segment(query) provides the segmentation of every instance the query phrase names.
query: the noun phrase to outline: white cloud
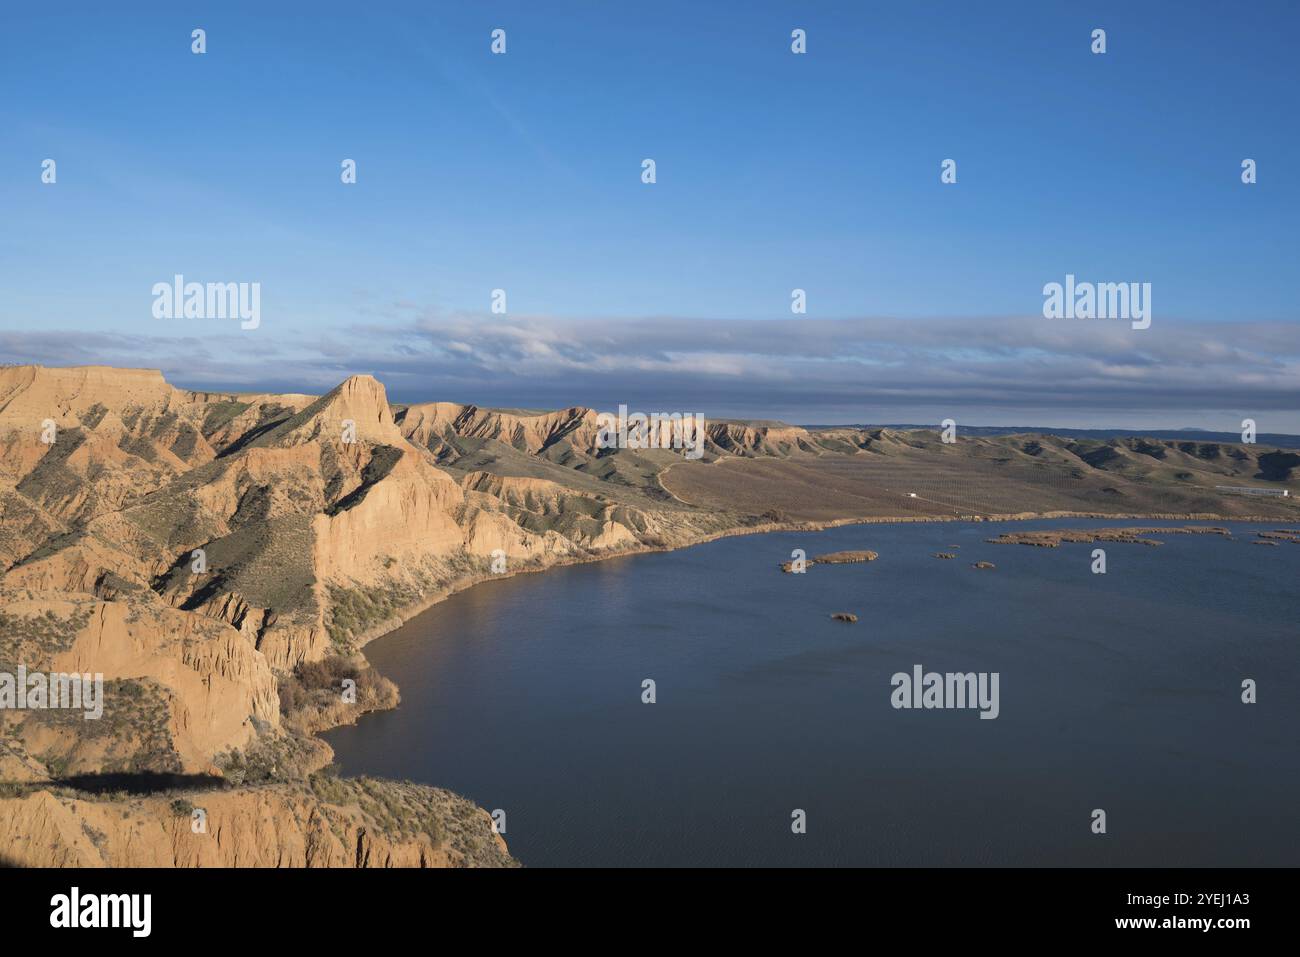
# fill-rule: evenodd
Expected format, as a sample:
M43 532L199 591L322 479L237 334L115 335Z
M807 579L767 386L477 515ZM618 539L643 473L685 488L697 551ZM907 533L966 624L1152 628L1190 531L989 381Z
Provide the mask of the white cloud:
M11 362L86 363L159 367L175 383L192 387L324 391L352 372L375 373L400 400L447 400L518 406L612 405L620 401L675 408L698 408L715 417L791 418L797 421L930 421L910 416L951 416L968 422L1001 420L1040 424L1146 427L1152 423L1225 427L1234 415L1253 415L1266 431L1300 431L1300 326L1294 323L1159 322L1141 332L1120 323L1019 318L730 321L674 318L609 321L490 316L486 314L393 319L323 336L312 342L276 340L273 328L250 335L158 337L94 335L72 332L0 333L0 359Z

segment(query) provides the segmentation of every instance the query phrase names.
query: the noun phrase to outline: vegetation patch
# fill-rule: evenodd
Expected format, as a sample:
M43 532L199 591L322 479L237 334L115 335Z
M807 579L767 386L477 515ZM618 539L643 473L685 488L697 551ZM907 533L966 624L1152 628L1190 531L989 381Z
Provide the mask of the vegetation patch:
M207 407L201 429L202 433L206 436L210 435L225 426L249 408L251 404L234 400L225 400L211 403Z
M48 748L40 757L53 779L88 773L105 774L180 773L182 767L170 730L170 691L152 679L114 679L103 682L103 715L97 720L87 720L83 709L53 709L33 710L27 713L22 728L22 736L42 730L55 730L58 734L59 746Z
M367 665L358 657L331 656L320 661L299 663L291 675L280 678L279 693L281 713L288 722L305 723L305 730L314 730L316 725L331 726L336 723L332 713L350 711L357 713L394 706L398 698L396 686ZM343 702L344 681L351 681L355 696L351 702Z
M330 607L327 622L327 631L337 652L345 657L354 650L356 640L380 624L394 617L420 600L425 592L413 584L393 583L381 587L369 588L347 588L330 584L328 588Z
M12 674L19 663L32 667L70 649L77 633L87 627L92 611L88 608L80 608L68 617L61 617L51 610L30 616L0 611L0 669Z

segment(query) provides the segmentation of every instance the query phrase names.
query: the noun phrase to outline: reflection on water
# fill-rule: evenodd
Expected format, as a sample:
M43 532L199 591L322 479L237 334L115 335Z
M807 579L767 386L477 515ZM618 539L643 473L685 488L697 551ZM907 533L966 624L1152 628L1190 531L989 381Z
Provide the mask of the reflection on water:
M984 543L998 531L1133 523L1068 520L1026 523L872 525L727 539L676 552L624 558L487 583L451 598L366 649L373 664L401 686L402 706L326 734L345 773L405 778L449 788L507 814L510 850L527 865L820 865L824 864L1233 865L1299 863L1300 605L1295 589L1300 546L1252 547L1255 526L1232 525L1236 536L1167 536L1162 548L1108 544L1108 575L1091 575L1090 544L1047 549ZM972 710L894 710L890 676L918 664L927 670L1000 673L1000 717L985 721ZM810 553L868 547L882 556L871 564L813 567L804 575L783 575L776 566L798 546ZM1259 681L1259 704L1240 703L1241 679ZM1092 809L1107 810L1108 834L1090 834ZM807 834L791 834L791 811L807 811ZM640 703L644 678L657 682L657 703ZM830 621L835 610L857 613L857 625ZM968 567L980 558L997 563L991 572ZM934 559L955 544L958 560Z

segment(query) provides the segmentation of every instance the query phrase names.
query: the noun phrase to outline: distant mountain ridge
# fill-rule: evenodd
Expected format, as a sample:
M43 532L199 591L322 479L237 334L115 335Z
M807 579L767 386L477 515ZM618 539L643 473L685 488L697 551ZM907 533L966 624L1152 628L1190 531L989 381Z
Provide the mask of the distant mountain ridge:
M959 424L960 434L975 436L1000 436L1026 434L1051 435L1074 438L1084 438L1104 440L1114 438L1147 438L1167 440L1189 440L1206 442L1241 443L1241 432L1221 432L1193 428L1171 429L1129 429L1115 428L1087 429L1034 426L976 426ZM936 423L920 424L887 423L875 426L853 423L842 425L825 425L809 424L802 427L812 430L840 428L860 429L871 428L884 428L907 431L916 430L934 430L939 427ZM1300 449L1300 435L1281 433L1257 433L1256 444Z

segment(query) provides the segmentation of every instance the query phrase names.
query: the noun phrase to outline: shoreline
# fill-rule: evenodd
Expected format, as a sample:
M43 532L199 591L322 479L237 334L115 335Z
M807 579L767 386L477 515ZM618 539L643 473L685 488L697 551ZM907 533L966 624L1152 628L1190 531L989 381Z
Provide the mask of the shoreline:
M586 564L618 558L676 551L728 538L754 534L803 531L818 532L855 525L898 524L932 524L1008 522L1065 519L1144 521L1224 522L1255 524L1290 523L1278 516L1226 516L1216 513L1105 513L1066 511L1051 511L965 516L875 516L773 523L729 529L705 535L684 544L657 546L642 546L602 554L559 558L544 565L470 576L424 600L410 605L356 638L356 653L365 658L363 649L372 642L389 635L441 602L481 584L531 574L540 574L558 567ZM329 761L335 753L319 735L336 728L356 725L364 715L400 708L400 684L393 678L376 670L376 674L392 682L398 688L398 702L390 707L357 711L346 720L314 729L309 736L329 749ZM366 666L374 667L366 657Z
M1263 524L1288 522L1279 516L1227 516L1217 513L1127 513L1119 514L1067 511L1026 512L977 516L911 516L865 517L773 523L735 528L704 535L683 544L656 546L641 546L591 555L561 557L542 565L523 567L501 573L479 574L462 579L424 600L405 607L395 615L354 637L358 651L378 639L390 634L435 605L476 585L531 574L540 574L558 567L593 563L618 558L677 551L726 538L757 534L800 531L819 532L852 525L965 523L978 524L1001 522L1070 519L1136 521L1205 521Z

